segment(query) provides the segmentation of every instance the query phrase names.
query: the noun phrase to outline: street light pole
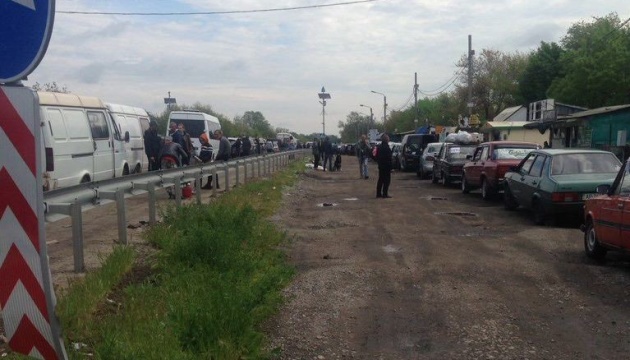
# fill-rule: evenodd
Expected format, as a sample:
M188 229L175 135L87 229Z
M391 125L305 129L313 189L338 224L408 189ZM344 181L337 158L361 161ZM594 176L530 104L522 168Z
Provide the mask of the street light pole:
M378 92L372 90L371 92L373 93L382 95L384 99L384 103L383 108L384 113L383 122L385 128L386 120L386 112L387 106L386 95L382 93Z
M323 135L325 135L325 111L326 101L327 99L331 99L330 93L326 93L326 91L324 87L322 87L321 91L318 95L320 100L322 100L320 102L322 105L322 117Z
M373 111L372 107L361 104L359 105L362 107L366 107L370 109L370 123L369 125L372 129L373 127ZM368 130L369 132L369 129Z

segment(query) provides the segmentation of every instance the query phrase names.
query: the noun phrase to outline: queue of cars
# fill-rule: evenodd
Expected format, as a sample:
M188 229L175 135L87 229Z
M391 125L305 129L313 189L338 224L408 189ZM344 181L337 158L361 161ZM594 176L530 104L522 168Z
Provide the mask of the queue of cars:
M475 189L481 189L483 200L488 200L503 192L503 201L506 211L521 207L531 210L535 224L544 225L559 215L583 219L581 229L584 233L584 246L587 257L602 260L608 251L630 251L630 158L622 164L612 152L590 149L542 149L536 143L504 141L492 141L479 144L439 143L428 144L420 159L418 176L423 179L430 170L432 182L447 185L456 181L460 181L462 193L466 194Z

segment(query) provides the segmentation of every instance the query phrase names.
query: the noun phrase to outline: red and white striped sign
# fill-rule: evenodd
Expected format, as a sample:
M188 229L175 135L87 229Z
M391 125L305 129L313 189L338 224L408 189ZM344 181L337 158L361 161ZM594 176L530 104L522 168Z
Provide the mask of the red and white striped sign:
M33 91L21 86L0 86L0 307L10 348L15 352L43 359L65 359L66 355L60 335L60 330L54 311L56 301L52 285L46 248L44 222L42 179L42 166L40 138L40 119L37 99Z

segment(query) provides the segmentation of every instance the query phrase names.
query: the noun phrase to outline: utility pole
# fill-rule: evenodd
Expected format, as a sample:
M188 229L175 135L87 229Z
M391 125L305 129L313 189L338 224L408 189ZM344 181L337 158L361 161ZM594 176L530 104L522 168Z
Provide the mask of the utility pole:
M472 47L472 36L468 34L468 99L469 119L472 114L473 104L472 95L473 69L473 57L475 53Z
M418 99L418 88L419 90L417 71L415 74L414 97L415 101L415 103L414 101L415 109L415 114L414 124L417 126L419 116Z
M326 101L327 99L331 99L331 95L329 93L325 93L327 92L323 86L320 93L318 93L319 99L321 99L320 103L322 104L322 117L323 135L325 135L325 111Z

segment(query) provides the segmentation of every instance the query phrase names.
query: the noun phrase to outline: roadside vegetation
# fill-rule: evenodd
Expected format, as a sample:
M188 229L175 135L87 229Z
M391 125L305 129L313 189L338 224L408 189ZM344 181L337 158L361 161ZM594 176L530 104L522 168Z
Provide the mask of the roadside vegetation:
M100 270L89 274L70 288L59 301L58 313L62 323L68 354L71 359L237 359L262 359L272 357L265 349L265 339L260 329L260 324L276 311L282 299L281 291L292 278L293 270L286 263L284 253L278 248L288 239L267 218L278 209L282 198L281 189L296 182L296 170L304 164L299 161L274 177L243 186L218 198L209 205L195 205L165 209L162 223L147 230L145 239L156 249L148 259L131 247L120 247L109 256Z

